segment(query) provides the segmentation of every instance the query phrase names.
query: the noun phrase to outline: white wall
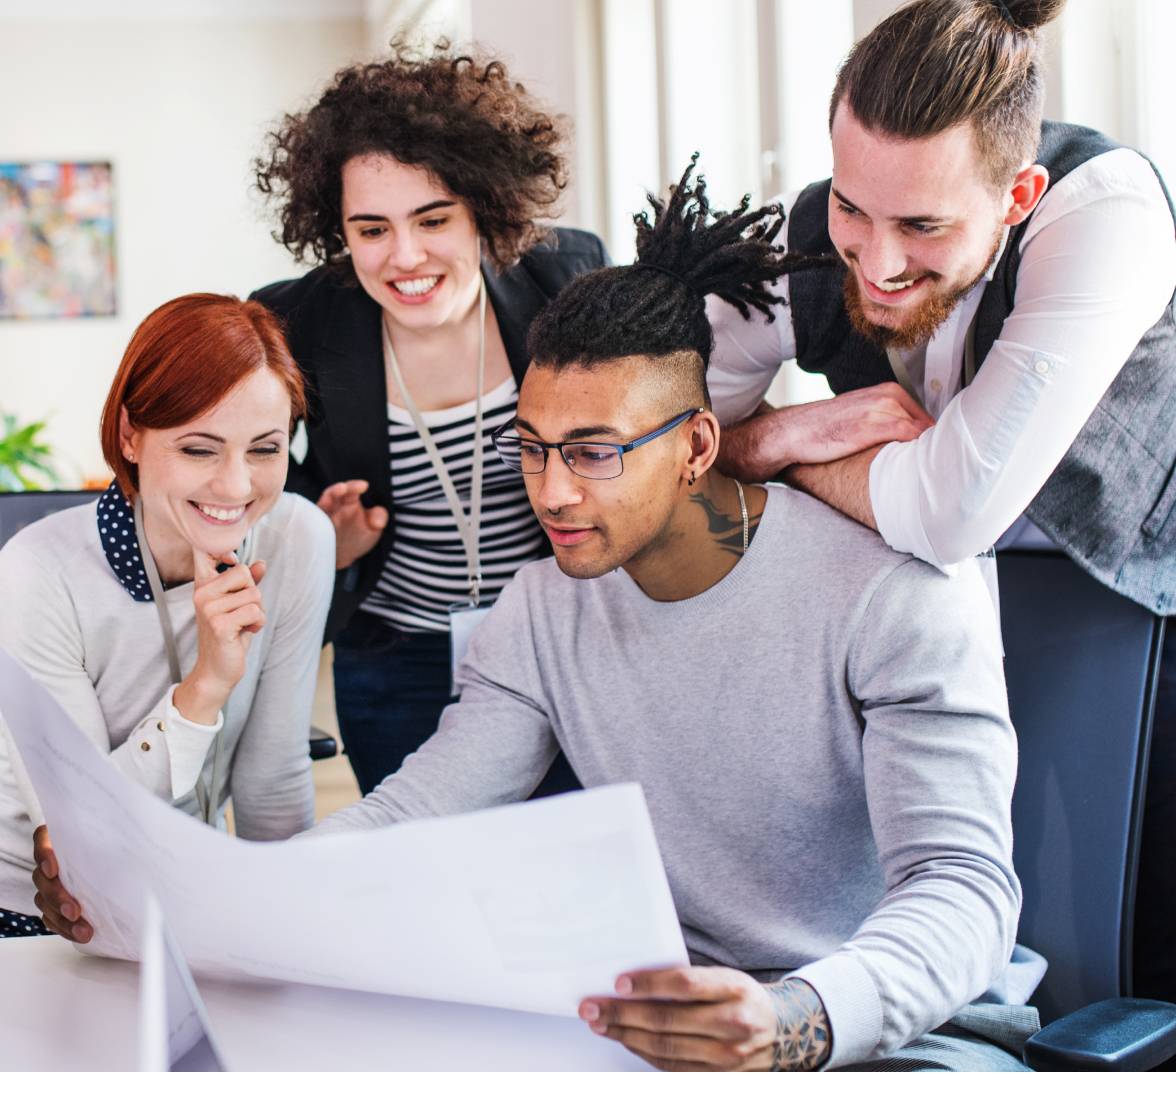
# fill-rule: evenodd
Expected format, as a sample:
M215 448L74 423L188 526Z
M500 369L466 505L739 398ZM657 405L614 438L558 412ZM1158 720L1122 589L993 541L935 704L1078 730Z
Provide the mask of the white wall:
M131 331L150 310L176 294L201 290L246 294L255 286L297 273L290 257L270 239L270 226L250 188L250 159L259 152L267 124L311 97L338 67L366 54L362 15L326 19L313 14L297 20L270 18L241 21L186 19L0 20L0 160L109 160L114 162L119 313L116 318L35 322L0 320L0 408L27 420L49 418L49 436L67 483L105 471L95 430L105 394Z
M591 76L578 63L578 56L590 48L578 32L580 19L586 18L585 5L578 0L475 0L470 6L472 40L505 62L513 76L557 113L564 115L574 127L590 119L583 101L590 90L584 86ZM581 182L583 168L576 163L573 150L571 183L564 195L561 223L578 226L586 223L580 193L593 193L594 180L590 174Z
M1176 6L1168 0L1144 0L1137 15L1132 54L1139 75L1131 108L1137 125L1137 143L1153 160L1164 176L1171 193L1176 185L1176 127L1173 123L1170 106L1176 93L1176 79L1173 75L1170 58L1171 43L1176 42Z
M129 335L143 315L170 296L199 289L246 293L256 285L295 273L293 262L269 237L270 225L250 191L249 161L259 150L267 122L312 98L339 65L379 53L393 33L410 25L429 38L446 31L461 43L473 36L507 60L514 74L576 124L575 163L563 221L605 233L621 256L632 244L630 217L645 184L658 185L657 72L632 20L655 7L652 0L168 0L166 7L155 0L58 0L42 15L35 0L0 0L0 159L110 159L115 163L120 312L116 319L0 323L0 408L28 420L46 417L67 482L103 471L95 428L105 392ZM1171 77L1154 59L1147 86L1124 92L1124 82L1135 78L1141 51L1125 41L1127 23L1137 36L1169 28L1168 0L1071 0L1062 18L1046 31L1047 115L1102 125L1122 140L1144 142L1176 172L1176 131L1160 107L1170 100ZM827 172L824 152L798 162L790 149L808 135L823 137L826 87L797 86L796 77L817 54L831 84L842 41L865 32L897 6L899 0L839 0L816 9L800 0L782 0L779 11L783 50L780 115L786 185ZM687 149L713 146L685 130L666 136L675 167ZM727 204L759 182L759 167L740 157L748 181L725 189ZM696 8L694 1L658 0L668 21ZM801 400L823 380L804 375L786 400ZM667 79L682 69L680 59L666 59ZM1128 18L1150 8L1151 25Z

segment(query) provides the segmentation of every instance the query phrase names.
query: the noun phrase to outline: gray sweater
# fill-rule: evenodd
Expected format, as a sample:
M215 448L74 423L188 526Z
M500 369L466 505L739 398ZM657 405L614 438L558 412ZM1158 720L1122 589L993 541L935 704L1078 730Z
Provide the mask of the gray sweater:
M370 796L316 828L324 833L475 809L527 797L561 746L586 787L635 780L644 787L683 931L694 961L734 967L768 978L794 970L819 992L833 1033L832 1067L884 1055L940 1024L1003 977L1014 942L1021 895L1011 862L1010 802L1017 764L992 604L974 565L953 578L887 548L877 536L800 492L773 486L751 550L723 580L699 596L670 604L651 601L623 570L586 582L565 577L550 559L520 571L475 635L461 673L461 701L445 711L438 733Z

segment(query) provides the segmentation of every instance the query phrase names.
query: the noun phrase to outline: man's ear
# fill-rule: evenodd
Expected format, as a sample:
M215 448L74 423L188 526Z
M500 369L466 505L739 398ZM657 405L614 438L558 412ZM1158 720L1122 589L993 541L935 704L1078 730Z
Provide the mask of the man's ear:
M690 452L686 464L686 471L700 477L713 466L718 456L720 433L719 421L711 410L705 410L685 423L688 430Z
M120 407L119 432L120 451L124 459L131 463L138 463L139 447L141 435L131 422L125 405Z
M1002 222L1010 226L1018 225L1029 217L1041 199L1049 184L1049 174L1047 169L1039 164L1033 164L1018 171L1006 195L1009 204Z

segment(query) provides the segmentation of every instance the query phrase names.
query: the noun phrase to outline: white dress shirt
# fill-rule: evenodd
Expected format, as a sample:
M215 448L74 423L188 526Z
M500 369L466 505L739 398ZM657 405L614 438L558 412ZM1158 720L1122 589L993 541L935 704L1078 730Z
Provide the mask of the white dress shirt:
M1029 219L1023 239L1013 309L970 386L960 381L964 340L991 275L991 270L926 344L902 354L918 398L937 423L912 442L886 444L870 465L870 501L880 533L890 546L944 568L990 547L1024 510L1053 471L1142 336L1161 315L1176 286L1176 241L1171 213L1153 168L1138 153L1120 148L1088 160L1049 189ZM725 424L748 417L764 396L782 361L796 356L791 314L782 308L769 325L755 313L745 322L736 311L712 296L707 309L717 340L707 380L716 413ZM787 298L787 276L776 287ZM782 198L787 211L796 198Z

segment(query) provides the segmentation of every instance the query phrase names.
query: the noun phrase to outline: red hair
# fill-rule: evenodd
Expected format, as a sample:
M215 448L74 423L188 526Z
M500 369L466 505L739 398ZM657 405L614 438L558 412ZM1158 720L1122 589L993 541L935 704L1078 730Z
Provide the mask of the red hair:
M137 327L123 357L103 409L100 432L104 456L128 501L138 489L138 468L123 457L120 440L121 413L124 406L131 424L137 428L166 429L186 424L214 407L249 375L264 366L283 380L291 401L291 426L307 413L303 378L289 351L279 321L260 303L230 296L201 293L175 298L155 310Z

